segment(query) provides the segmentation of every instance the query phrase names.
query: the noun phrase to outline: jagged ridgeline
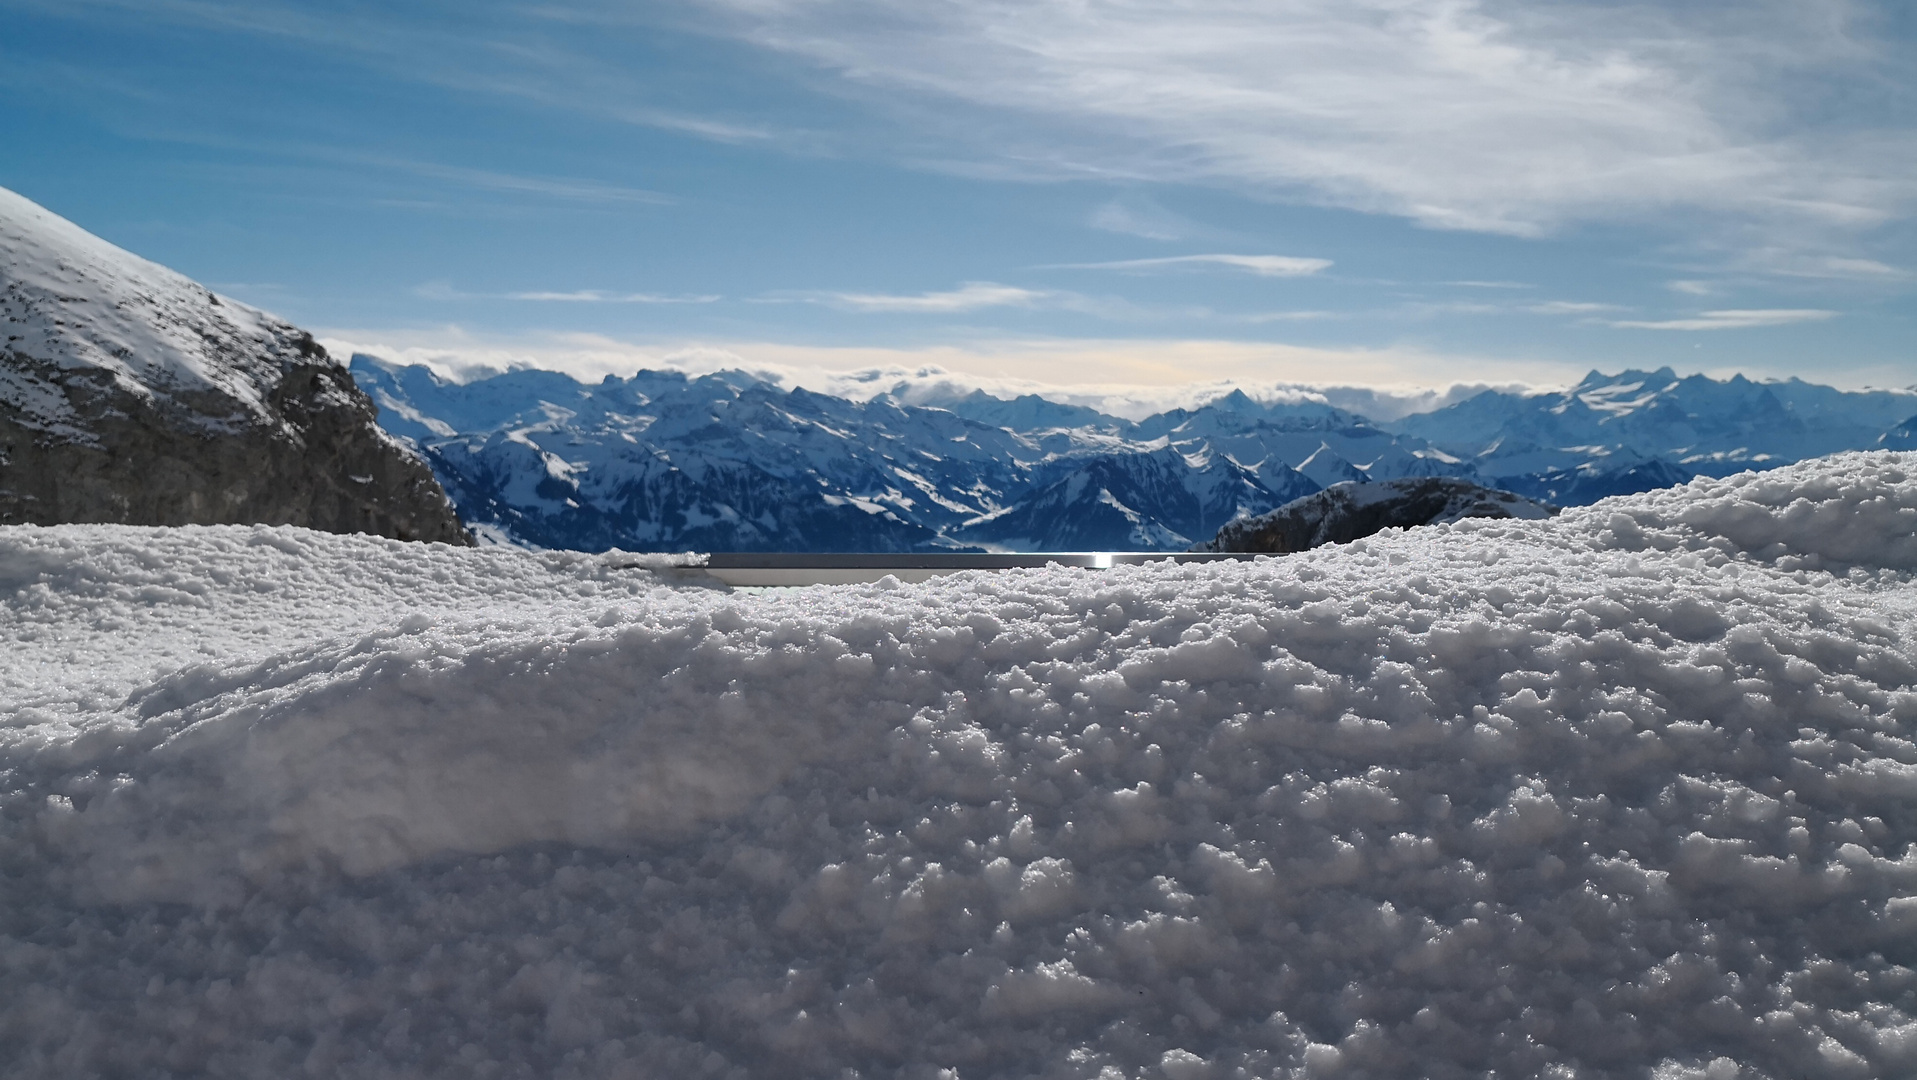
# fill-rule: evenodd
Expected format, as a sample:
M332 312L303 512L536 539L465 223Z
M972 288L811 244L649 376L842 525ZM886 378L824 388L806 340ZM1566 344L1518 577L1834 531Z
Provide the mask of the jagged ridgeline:
M424 369L356 355L352 373L381 406L381 424L418 444L467 521L493 539L555 548L656 550L1180 550L1212 539L1227 522L1269 511L1341 482L1448 476L1564 506L1851 449L1909 445L1917 396L1907 391L1845 392L1805 383L1679 378L1669 370L1591 376L1568 391L1539 394L1487 392L1434 412L1379 422L1300 393L1262 402L1237 391L1204 405L1131 420L1034 396L1011 399L901 385L866 402L783 388L735 370L700 377L655 370L589 385L552 371L520 370L459 383Z
M590 385L550 372L522 370L457 385L421 367L401 367L358 355L352 372L381 405L381 423L418 443L469 523L504 540L577 549L858 551L971 550L1182 550L1234 518L1273 509L1323 485L1289 463L1356 457L1391 475L1442 473L1469 467L1318 401L1263 406L1239 393L1196 411L1165 413L1140 423L1031 397L1007 402L979 394L914 405L889 394L863 402L776 386L736 371L696 377L648 370Z
M218 297L190 279L113 246L12 192L0 191L0 524L92 522L156 525L243 523L289 524L342 533L361 532L402 539L471 543L444 492L418 454L377 426L374 405L310 334L250 306Z

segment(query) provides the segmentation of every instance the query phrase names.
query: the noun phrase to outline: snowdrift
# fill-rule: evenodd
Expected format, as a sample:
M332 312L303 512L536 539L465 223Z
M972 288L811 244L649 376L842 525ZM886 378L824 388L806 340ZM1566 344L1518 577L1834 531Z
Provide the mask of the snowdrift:
M697 573L651 559L452 549L272 528L0 528L0 874L0 1052L16 1075L1152 1077L1860 1077L1917 1071L1917 653L1917 454L1853 454L1569 510L1553 522L1465 520L1252 563L1010 572L744 596L690 587Z

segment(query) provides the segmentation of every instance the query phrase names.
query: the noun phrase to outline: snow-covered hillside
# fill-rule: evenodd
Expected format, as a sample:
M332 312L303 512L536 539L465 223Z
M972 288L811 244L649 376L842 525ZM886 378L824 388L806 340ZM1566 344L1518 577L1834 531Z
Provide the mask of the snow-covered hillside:
M90 521L174 524L197 522L291 522L332 530L454 541L465 538L444 494L418 458L375 426L373 405L308 333L263 312L215 294L180 274L122 250L12 192L0 188L0 473L0 523Z
M248 306L223 300L184 276L111 245L12 192L0 188L0 316L4 316L6 350L37 361L44 371L12 364L0 368L0 402L19 410L20 422L32 429L83 441L95 439L54 374L79 370L93 373L134 397L167 401L213 395L232 400L239 416L204 415L181 403L188 420L219 433L250 422L274 423L266 400L281 380L280 353L298 354L297 331Z
M1067 1077L1854 1077L1910 1075L1917 1062L1917 454L1854 454L1571 509L1553 521L1465 521L1250 563L1007 572L747 596L667 583L634 557L454 549L268 528L0 528L0 1055L10 1076Z

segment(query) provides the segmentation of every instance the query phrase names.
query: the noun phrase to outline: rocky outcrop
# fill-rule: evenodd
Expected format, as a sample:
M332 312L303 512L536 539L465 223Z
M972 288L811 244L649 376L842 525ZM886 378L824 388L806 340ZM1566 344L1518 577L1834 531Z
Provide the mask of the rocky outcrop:
M1340 483L1256 517L1241 518L1222 527L1212 541L1193 546L1195 552L1285 553L1302 551L1325 544L1349 542L1394 527L1403 528L1452 522L1469 517L1539 519L1555 515L1559 508L1511 493L1448 477L1413 477L1369 483Z
M464 544L471 542L437 481L417 454L377 426L375 405L311 335L264 312L217 296L183 276L122 251L11 192L0 193L0 524L94 522L160 525L236 523L292 524L328 531Z

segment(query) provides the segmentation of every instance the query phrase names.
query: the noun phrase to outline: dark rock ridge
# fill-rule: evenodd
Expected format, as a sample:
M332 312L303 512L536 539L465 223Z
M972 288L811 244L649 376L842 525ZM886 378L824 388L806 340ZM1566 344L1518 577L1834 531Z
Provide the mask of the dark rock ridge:
M310 334L256 309L218 296L175 272L120 250L12 192L0 189L0 459L0 524L115 523L154 525L264 523L460 544L471 542L440 485L418 455L378 427L376 406Z
M1331 543L1345 543L1391 528L1406 528L1476 518L1542 519L1559 513L1559 508L1518 495L1447 477L1412 477L1371 483L1343 482L1258 516L1239 519L1226 524L1211 541L1192 547L1197 552L1292 553Z

